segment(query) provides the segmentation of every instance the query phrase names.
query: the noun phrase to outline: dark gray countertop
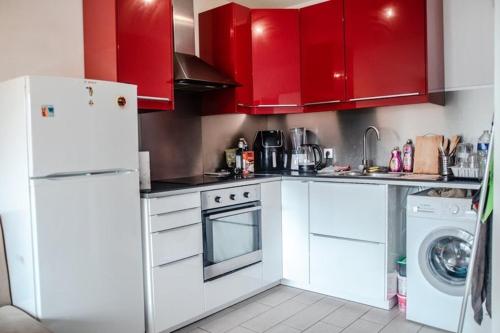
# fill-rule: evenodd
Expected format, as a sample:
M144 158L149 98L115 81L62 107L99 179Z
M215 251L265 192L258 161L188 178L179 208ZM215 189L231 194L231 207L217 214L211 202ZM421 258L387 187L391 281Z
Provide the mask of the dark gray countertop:
M247 177L237 176L222 177L204 176L198 176L182 178L169 179L158 181L153 181L151 184L151 190L141 190L141 197L155 197L159 193L161 193L184 190L193 190L213 188L227 187L227 185L238 184L247 182L252 183L275 179L278 180L281 178L281 174L265 175L253 174Z
M281 173L265 174L257 174L247 177L227 177L219 178L203 176L156 181L152 182L152 189L141 191L141 198L153 198L168 195L172 195L196 191L202 191L234 186L240 186L248 184L256 184L264 182L295 179L309 181L373 184L382 184L400 186L435 188L459 188L475 190L480 189L480 182L473 180L452 179L448 180L430 180L394 178L377 178L362 176L346 176L332 175L310 174L300 174L297 172L286 171Z

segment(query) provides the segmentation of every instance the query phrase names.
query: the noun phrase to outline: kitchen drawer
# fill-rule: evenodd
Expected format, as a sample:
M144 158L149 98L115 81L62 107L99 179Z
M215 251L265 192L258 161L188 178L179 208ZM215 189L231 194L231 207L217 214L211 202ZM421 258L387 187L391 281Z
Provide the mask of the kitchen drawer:
M355 184L347 184L314 182L310 184L310 223L311 233L350 239L369 241L382 243L386 243L387 205L387 185Z
M383 302L386 298L385 287L386 272L385 251L385 244L334 238L325 236L311 235L311 266L310 271L312 288L319 292L353 301L375 304Z
M201 205L200 193L198 192L185 194L176 195L159 198L154 198L150 199L150 215L154 215L166 213L194 208L200 207Z
M202 223L192 225L178 228L152 234L152 266L154 267L202 253L203 253L202 228Z
M161 332L184 322L202 314L204 309L203 262L202 254L182 260L158 267L153 268L152 276L153 280L153 294L154 332Z
M193 208L175 212L159 214L150 217L150 229L152 233L160 231L165 230L176 228L193 224L201 222L201 212L200 208Z
M204 285L205 295L205 311L209 311L231 303L244 297L256 291L263 286L262 273L262 263L257 263L252 265L210 281L206 281Z

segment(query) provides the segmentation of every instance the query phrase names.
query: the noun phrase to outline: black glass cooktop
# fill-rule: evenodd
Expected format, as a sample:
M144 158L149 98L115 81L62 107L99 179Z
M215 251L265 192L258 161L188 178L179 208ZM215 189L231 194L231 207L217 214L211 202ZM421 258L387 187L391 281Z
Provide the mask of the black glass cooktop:
M235 176L233 175L220 177L214 176L201 175L190 177L177 178L158 180L152 182L152 186L151 190L142 190L141 192L146 195L160 192L178 190L193 187L210 185L222 183L228 183L261 178L265 178L274 176L278 176L276 174L272 175L257 175L253 174L248 176Z

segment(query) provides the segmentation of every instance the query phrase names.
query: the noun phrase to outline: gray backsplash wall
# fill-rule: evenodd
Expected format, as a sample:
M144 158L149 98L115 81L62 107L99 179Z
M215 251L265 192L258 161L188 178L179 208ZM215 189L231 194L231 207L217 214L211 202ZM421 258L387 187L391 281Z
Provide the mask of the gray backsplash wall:
M360 164L362 156L362 138L365 128L371 125L377 126L381 133L381 141L377 142L374 134L370 134L368 156L378 165L387 165L390 157L390 151L395 146L402 147L408 138L414 140L416 136L428 134L442 134L449 136L456 134L464 135L464 140L475 143L483 130L490 128L494 108L493 103L493 88L478 89L450 92L446 93L446 107L430 104L423 104L377 108L361 110L273 116L268 116L268 128L287 130L294 127L305 127L309 129L308 138L310 143L318 143L325 147L335 147L338 163L356 166Z
M475 142L484 129L489 129L493 111L493 88L447 92L446 107L429 104L408 105L360 110L287 115L265 116L230 115L200 116L200 99L195 95L176 92L176 110L172 112L156 112L139 115L141 127L141 150L150 150L152 180L190 176L213 170L224 165L224 149L235 145L239 137L244 137L251 145L256 131L264 129L281 129L286 131L294 127L305 127L309 129L308 138L310 143L318 143L325 147L335 147L338 163L349 164L354 167L360 163L362 154L362 136L366 126L375 125L381 130L381 142L376 142L375 137L370 136L368 154L378 166L388 164L390 151L395 146L401 147L409 137L414 140L416 136L431 133L448 135L462 134L467 141Z
M150 158L151 176L152 180L171 178L186 177L203 173L202 148L202 137L201 133L202 123L200 113L201 104L199 96L187 93L176 92L175 99L176 111L162 111L139 114L140 132L140 148L141 150L150 152Z
M201 116L201 103L199 95L175 91L175 112L166 111L145 113L139 114L140 130L140 150L150 151L151 167L151 176L152 180L193 176L201 174L205 171L213 171L219 167L224 166L224 149L236 145L238 138L243 137L252 142L256 131L267 128L267 117L255 117L244 115L231 115Z
M202 134L203 156L203 163L205 171L213 171L217 168L225 166L225 160L224 149L231 147L235 147L239 138L244 137L251 146L256 132L257 131L267 129L267 117L236 114L234 115L224 115L206 116L202 117Z

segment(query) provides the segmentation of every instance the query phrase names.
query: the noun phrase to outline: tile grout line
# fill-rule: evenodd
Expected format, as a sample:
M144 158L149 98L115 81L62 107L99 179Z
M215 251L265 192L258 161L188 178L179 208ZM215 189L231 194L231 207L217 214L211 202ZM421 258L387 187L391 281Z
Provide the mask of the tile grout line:
M369 308L368 310L364 312L352 322L348 325L342 329L341 330L340 332L344 332L344 331L355 323L359 320L360 320L362 316L363 316L371 310ZM380 333L380 330L379 331Z
M266 312L271 310L273 307L268 305L256 302L251 302L247 304L246 304L240 308L235 309L234 311L230 311L229 313L225 315L220 318L215 319L214 321L217 320L222 319L227 315L231 314L234 312L244 308L245 307L253 303L257 303L260 305L265 306L268 308L266 310L253 316L245 321L239 323L235 326L223 332L225 333L237 327L241 327L241 323L242 324L257 317L258 316ZM213 333L209 331L200 327L197 327L209 333Z
M284 324L284 320L285 321L298 313L315 304L326 297L328 296L324 296L310 304L305 308L298 311L285 318L281 321L272 326L268 329L262 332L256 332L259 333L263 333L267 332L273 328L283 323L285 326L292 328L301 332L303 332L303 331ZM288 301L290 301L297 297L301 294L305 293L305 291L303 291L301 292L295 296L287 300ZM304 305L306 305L308 304L301 302L297 302ZM280 305L286 302L287 301L280 303ZM248 327L243 327L246 328Z

